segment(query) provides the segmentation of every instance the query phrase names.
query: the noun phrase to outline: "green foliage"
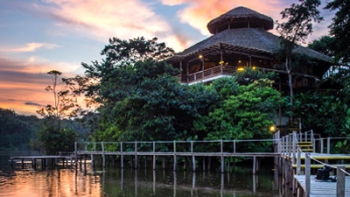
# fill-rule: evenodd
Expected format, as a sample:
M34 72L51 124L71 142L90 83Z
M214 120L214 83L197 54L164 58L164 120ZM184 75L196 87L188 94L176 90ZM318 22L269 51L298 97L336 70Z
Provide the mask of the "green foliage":
M313 92L301 93L295 97L295 107L293 112L289 111L289 113L293 113L294 116L301 118L303 125L304 130L313 129L325 136L344 136L349 135L349 119L350 115L349 106L345 103L334 93L328 91L324 92Z
M285 45L281 48L288 49L290 52L294 47L292 46L296 43L303 42L308 36L313 31L312 22L320 22L324 19L320 15L318 8L321 4L320 0L303 0L298 4L293 3L289 8L285 8L281 13L282 19L286 19L286 22L281 23L277 23L276 29L280 34L284 41L289 41L281 43Z
M171 66L161 62L147 61L145 62L137 62L132 69L128 70L128 74L129 78L125 80L125 83L118 86L109 88L117 92L115 95L124 91L125 89L124 85L129 87L129 91L117 100L100 108L101 120L100 129L94 134L95 140L163 140L186 139L189 137L194 137L197 135L193 131L193 120L197 117L204 113L215 96L207 93L203 85L191 86L184 86L179 84L176 78L172 77L169 73L157 74L160 70ZM104 97L112 100L114 97ZM130 80L130 84L126 83ZM152 73L157 75L153 76Z
M281 23L277 23L276 30L280 33L281 47L280 51L278 53L282 53L285 57L285 61L284 65L288 75L289 97L290 107L293 108L293 99L294 95L293 90L292 75L294 67L297 64L292 65L292 53L295 48L297 43L304 43L309 34L313 32L312 21L320 23L323 19L320 15L320 11L316 8L321 4L320 0L300 0L298 5L293 3L289 8L286 8L281 12L282 18L286 20L285 22Z
M278 106L280 94L269 85L271 82L265 79L261 79L248 85L239 85L234 78L221 78L223 79L218 79L212 83L210 88L217 90L220 97L220 102L210 110L208 116L204 116L196 125L197 129L205 131L207 135L206 139L212 140L225 139L249 139L251 138L258 139L264 138L272 136L268 129L270 125L274 124L273 120L275 113L275 111ZM231 85L232 89L231 91L224 90ZM230 95L226 94L230 91Z
M38 148L43 149L48 154L58 154L59 150L65 152L74 150L74 143L77 139L77 133L67 126L62 125L63 119L66 118L76 117L80 111L80 107L77 102L76 94L72 93L73 88L68 88L68 86L74 86L70 80L60 79L63 81L59 83L60 76L62 73L56 70L52 70L47 73L51 76L52 81L52 85L47 86L45 90L53 94L53 105L49 104L36 112L44 118L42 126L40 130L37 135L37 139L32 139L31 142L32 148ZM64 86L60 89L58 89L59 84L60 85Z
M277 75L273 72L264 73L257 70L250 68L248 68L243 71L239 71L234 74L234 78L235 77L237 82L241 84L248 84L252 83L257 80L264 78L268 79L273 80L278 77L276 76Z
M335 37L327 36L322 36L322 37L316 40L315 40L308 44L308 47L314 50L322 53L328 56L333 57L335 56L335 52L332 45L333 45L335 39L333 38Z
M55 155L59 153L57 152L70 152L74 151L74 142L77 141L77 133L74 131L68 128L58 128L52 124L52 120L46 118L44 126L42 128L39 132L38 137L40 144L41 148L43 148L46 154L51 155Z
M348 63L350 59L350 47L348 41L349 43L350 37L350 3L349 1L339 0L330 0L332 1L328 1L326 8L336 12L331 25L329 26L331 35L334 36L334 41L330 47L334 48L335 52L335 58L336 62L341 61L344 63Z
M18 115L14 111L0 108L0 136L1 134L0 143L0 150L24 150L29 148L30 138L34 137L36 129L40 126L40 120L34 116L30 116Z

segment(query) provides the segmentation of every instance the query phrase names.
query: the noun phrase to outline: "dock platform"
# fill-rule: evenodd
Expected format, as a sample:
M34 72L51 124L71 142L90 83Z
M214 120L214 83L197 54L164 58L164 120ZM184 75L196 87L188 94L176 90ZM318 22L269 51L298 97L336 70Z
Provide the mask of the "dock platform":
M336 182L326 181L317 180L315 179L315 175L312 175L310 181L310 197L337 197L336 192L337 184ZM305 191L305 175L294 175L295 178L298 183ZM350 196L350 177L346 175L345 180L345 196Z

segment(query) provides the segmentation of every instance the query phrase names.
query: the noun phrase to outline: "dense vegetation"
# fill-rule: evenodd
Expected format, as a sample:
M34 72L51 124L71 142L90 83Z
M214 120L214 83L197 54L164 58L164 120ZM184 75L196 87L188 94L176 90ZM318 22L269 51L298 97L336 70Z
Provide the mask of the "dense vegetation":
M210 140L227 139L268 138L272 136L268 129L272 124L278 109L281 105L285 114L302 120L304 130L312 129L324 136L350 136L350 107L349 103L350 79L348 67L349 48L343 44L348 36L348 31L341 32L344 18L348 19L348 2L335 0L329 1L327 9L337 10L331 25L331 36L326 36L311 43L309 47L331 56L335 58L333 72L320 82L318 89L294 94L291 89L289 96L283 95L272 87L274 77L252 70L235 73L233 78L221 78L208 85L200 84L189 86L179 84L176 75L180 72L164 61L174 53L172 49L154 39L148 40L142 37L128 40L112 38L100 53L105 57L101 62L94 61L90 64L83 63L85 75L61 80L59 71L49 71L54 82L45 89L53 94L54 104L46 106L38 111L41 119L19 115L10 110L0 109L0 135L0 149L28 148L45 149L47 154L55 154L59 151L73 151L73 142L77 140L116 141L138 140L142 141L159 140ZM292 50L297 42L302 41L311 33L310 20L322 20L317 9L319 0L308 0L291 6L282 12L282 16L289 20L285 23L280 24L279 29L292 45L281 51L279 58L285 59L285 65L289 75L289 86L292 73L300 67L300 62L314 64L308 58L293 55ZM84 96L88 101L89 106L96 106L90 111L84 111L76 102L77 96ZM264 147L253 146L245 148L262 150ZM348 147L347 141L342 141L342 148ZM64 89L58 89L58 84L64 84ZM294 20L300 13L304 18ZM349 21L345 19L345 28L349 26ZM307 12L308 6L312 8L312 12ZM303 13L311 14L304 17Z

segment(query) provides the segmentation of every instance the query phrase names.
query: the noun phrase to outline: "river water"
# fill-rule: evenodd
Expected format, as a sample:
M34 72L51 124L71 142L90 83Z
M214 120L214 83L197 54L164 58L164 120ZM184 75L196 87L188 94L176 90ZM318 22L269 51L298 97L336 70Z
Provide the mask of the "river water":
M256 175L252 175L251 169L238 168L232 172L222 173L206 171L194 173L188 170L179 170L175 172L171 170L132 169L128 168L124 169L108 167L103 170L97 168L93 170L89 164L85 170L77 170L68 168L57 168L49 170L39 170L35 171L31 169L22 170L18 169L11 171L8 157L0 156L0 189L0 196L13 197L35 197L39 196L46 197L92 196L97 197L103 196L108 197L144 197L148 196L153 197L168 197L166 196L178 197L274 197L284 196L278 188L278 182L274 181L274 176L272 170L266 170ZM5 175L4 171L8 172Z

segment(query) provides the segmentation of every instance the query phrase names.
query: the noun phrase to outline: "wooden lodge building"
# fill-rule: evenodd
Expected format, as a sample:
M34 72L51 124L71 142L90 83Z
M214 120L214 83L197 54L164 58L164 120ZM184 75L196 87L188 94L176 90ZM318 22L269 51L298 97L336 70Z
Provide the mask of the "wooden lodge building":
M274 56L274 52L280 48L280 38L267 31L273 29L274 23L272 18L245 7L238 7L212 20L208 23L207 27L212 36L186 49L182 52L176 54L167 60L170 63L181 70L180 78L180 82L185 84L206 83L224 76L231 76L235 72L247 68L258 69L264 72L272 71L280 73L280 80L275 82L275 86L285 89L288 88L287 77L285 67L275 68L276 62ZM306 89L315 88L317 80L321 79L324 74L329 68L331 64L331 58L325 55L305 47L297 46L294 51L308 56L317 64L311 65L301 65L299 70L293 70L293 83L295 89Z

